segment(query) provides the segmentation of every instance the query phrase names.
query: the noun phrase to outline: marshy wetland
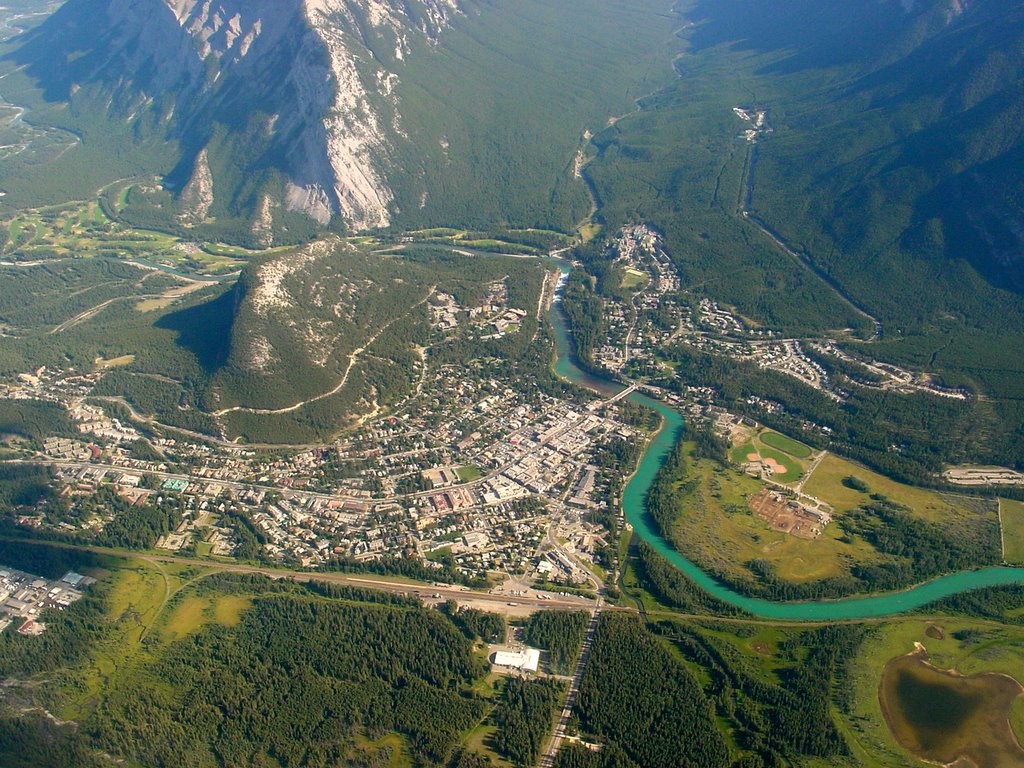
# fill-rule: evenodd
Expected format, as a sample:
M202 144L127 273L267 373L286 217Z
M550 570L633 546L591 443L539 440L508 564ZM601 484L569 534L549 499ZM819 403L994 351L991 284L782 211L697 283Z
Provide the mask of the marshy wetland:
M1010 714L1014 703L1024 690L1020 682L1006 674L986 673L964 676L953 670L943 670L933 665L924 646L919 645L916 652L890 660L884 669L879 690L881 709L888 727L901 746L925 761L962 768L1024 768L1024 753L1011 727Z

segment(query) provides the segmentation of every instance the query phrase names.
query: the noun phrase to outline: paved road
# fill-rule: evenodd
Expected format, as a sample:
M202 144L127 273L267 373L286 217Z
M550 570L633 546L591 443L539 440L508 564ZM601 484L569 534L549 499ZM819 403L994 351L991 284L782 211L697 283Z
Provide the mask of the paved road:
M570 684L565 703L551 739L539 762L539 768L553 768L557 753L565 736L565 730L571 718L581 679L589 657L603 602L599 598L593 610L583 644L581 653L576 665Z
M789 246L779 235L774 232L761 220L748 210L741 210L741 215L755 226L778 247L809 272L816 276L824 283L847 305L855 312L872 323L874 332L871 341L877 341L883 336L883 326L881 321L867 311L858 303L835 281L815 264Z
M425 602L436 603L451 600L487 605L490 610L503 613L506 607L524 608L531 607L537 610L593 610L596 604L594 600L580 597L564 597L554 593L544 593L547 599L529 598L478 591L456 585L430 584L397 578L387 579L368 574L355 574L321 571L305 571L159 554L122 549L39 541L14 537L0 537L2 541L21 541L112 556L132 558L156 564L189 565L214 571L264 575L271 578L305 582L333 583L374 589L399 594L422 597ZM520 610L513 613L524 613Z

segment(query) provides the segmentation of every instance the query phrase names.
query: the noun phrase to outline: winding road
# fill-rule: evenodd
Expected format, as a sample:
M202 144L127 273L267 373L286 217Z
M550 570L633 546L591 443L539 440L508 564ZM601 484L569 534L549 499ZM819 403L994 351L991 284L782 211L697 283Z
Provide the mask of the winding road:
M345 386L357 360L381 335L397 321L406 317L429 300L438 286L432 285L428 291L426 296L414 305L404 314L393 318L380 328L360 347L355 349L349 356L346 368L338 384L329 391L309 399L301 401L290 406L277 409L260 409L237 406L217 411L209 415L219 417L232 413L239 412L262 415L279 415L294 412L312 403L326 399L340 392Z

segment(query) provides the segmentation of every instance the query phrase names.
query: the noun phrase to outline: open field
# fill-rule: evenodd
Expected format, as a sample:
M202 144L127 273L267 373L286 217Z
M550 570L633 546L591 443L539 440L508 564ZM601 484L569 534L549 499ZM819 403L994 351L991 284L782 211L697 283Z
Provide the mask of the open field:
M845 574L851 562L868 562L877 558L873 547L856 537L847 543L841 540L843 533L837 525L827 526L819 537L808 539L773 530L749 509L749 499L765 487L762 483L735 470L721 467L710 461L700 460L693 463L693 474L698 480L695 489L685 497L682 513L676 525L673 537L684 553L692 554L698 562L737 576L750 575L743 563L758 559L770 563L782 579L798 583L814 581Z
M173 262L194 269L201 274L210 275L222 275L237 271L250 259L254 257L279 252L288 249L284 248L269 249L265 251L250 251L243 249L225 249L234 253L220 253L219 247L209 244L204 244L200 250L188 252L187 258Z
M797 481L802 477L804 470L804 465L785 453L757 441L757 450L763 461L773 461L776 466L780 467L785 471L779 472L777 468L773 478L776 482L785 483L792 483Z
M602 228L600 224L590 222L580 227L579 231L580 237L583 243L588 243L594 240L601 234Z
M202 260L206 257L235 259L238 260L245 260L259 254L265 252L245 248L237 246L215 243L203 243L199 252L193 254L193 259ZM277 248L272 250L283 250L283 248Z
M126 255L147 252L159 253L171 250L178 239L170 235L154 232L145 232L125 227L109 219L95 200L21 211L4 225L11 240L3 250L4 255L15 252L24 257L30 257L37 252L49 257L64 255L76 257L119 254Z
M135 305L136 311L143 313L166 309L172 305L179 299L207 287L207 283L195 281L182 286L170 289L157 298L142 300Z
M99 370L103 370L112 368L121 367L129 365L135 361L135 355L131 354L109 359L97 358L96 363L96 368Z
M207 598L194 595L190 595L182 600L171 612L167 617L166 623L161 632L161 636L168 641L173 641L186 637L201 628L206 622L206 614L211 606L211 601Z
M390 753L390 759L386 764L382 762L374 764L389 768L410 768L415 764L409 755L406 740L396 734L391 734L374 740L364 737L357 737L356 744L361 749L374 753L386 750Z
M763 461L773 469L774 473L771 479L776 482L785 484L794 483L800 479L807 468L807 464L799 460L792 455L769 444L762 439L766 433L787 440L784 436L774 433L763 432L731 450L730 457L733 463L738 466L751 461ZM791 441L798 446L802 444Z
M413 230L408 233L411 236L415 236L420 238L445 237L449 238L462 235L465 231L457 229L444 227L437 227L425 229Z
M81 673L82 684L69 691L59 715L62 719L78 719L87 715L103 700L106 690L112 685L138 674L137 666L144 655L145 641L155 630L166 642L175 639L177 633L163 634L179 620L187 631L195 628L194 606L183 604L174 610L184 609L180 617L168 613L170 598L189 581L201 574L182 565L153 563L141 560L112 558L105 578L111 584L106 610L107 619L117 628L94 648Z
M999 500L1005 562L1024 565L1024 502L1005 499Z
M478 240L457 238L455 242L459 245L472 249L488 250L508 248L518 253L535 254L539 253L538 249L530 246L493 239L476 239Z
M196 553L197 557L205 558L211 556L213 545L207 541L196 541Z
M740 465L750 460L750 454L756 454L756 449L752 441L750 442L745 442L733 448L730 453L730 458L733 464Z
M491 747L497 728L486 722L472 730L464 742L464 749L469 752L487 756L497 768L512 768L512 763L501 758Z
M934 522L946 522L973 514L979 500L917 488L894 481L857 464L834 455L829 455L820 463L804 486L804 492L830 503L839 513L857 508L869 500L868 493L881 494L890 500L911 510L917 517ZM858 491L843 484L843 479L854 476L869 488L867 493Z
M907 545L944 552L955 550L959 569L999 562L999 545L995 501L928 491L897 483L831 454L821 457L799 493L791 486L780 488L780 481L794 482L807 472L811 462L801 462L753 438L731 450L729 467L708 459L690 460L678 479L672 503L671 539L679 550L706 570L721 577L742 591L752 591L765 596L838 596L871 591L877 579L864 574L876 573L890 579L889 588L904 586L944 571L927 570L928 557L895 548L872 527L882 522L915 531ZM736 466L757 461L776 471L754 478ZM788 586L799 591L786 593Z
M185 244L175 235L130 227L108 218L101 205L94 200L20 211L12 218L1 224L7 231L8 243L0 249L0 256L8 257L15 256L26 261L34 259L114 257L128 259L141 258L170 267L190 269L201 274L218 275L238 270L249 258L264 253L218 244Z
M645 285L650 279L648 274L635 269L627 269L622 279L621 288L628 290L635 290Z
M813 455L813 450L808 446L800 442L780 433L766 430L759 435L761 442L768 446L782 451L798 459L808 459Z
M461 482L465 483L474 481L482 477L481 471L476 466L464 466L455 470Z
M216 598L213 607L213 616L216 623L230 627L237 626L241 619L242 614L251 604L251 599L245 596L231 595L226 595Z

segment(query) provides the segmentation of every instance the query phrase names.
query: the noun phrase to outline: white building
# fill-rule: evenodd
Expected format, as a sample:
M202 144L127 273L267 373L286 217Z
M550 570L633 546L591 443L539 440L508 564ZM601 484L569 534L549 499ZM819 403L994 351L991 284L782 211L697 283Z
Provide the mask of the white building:
M526 672L537 672L539 667L540 651L532 648L527 648L520 651L497 651L492 659L495 666L511 668Z

